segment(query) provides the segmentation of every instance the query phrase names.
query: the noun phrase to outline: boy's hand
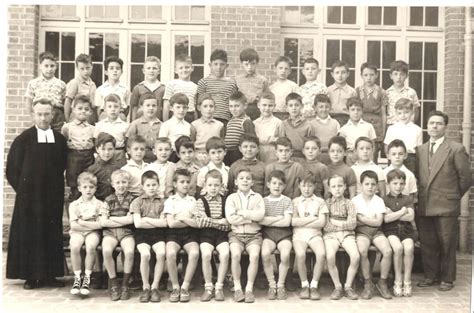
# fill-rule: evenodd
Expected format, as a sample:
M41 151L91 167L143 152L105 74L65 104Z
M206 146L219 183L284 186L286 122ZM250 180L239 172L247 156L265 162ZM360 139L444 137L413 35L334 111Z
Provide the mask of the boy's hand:
M223 225L229 225L229 224L226 218L220 218L222 219L218 220L218 224Z
M401 211L403 212L402 215L404 215L408 213L408 211L407 207L403 206L405 207L402 207Z

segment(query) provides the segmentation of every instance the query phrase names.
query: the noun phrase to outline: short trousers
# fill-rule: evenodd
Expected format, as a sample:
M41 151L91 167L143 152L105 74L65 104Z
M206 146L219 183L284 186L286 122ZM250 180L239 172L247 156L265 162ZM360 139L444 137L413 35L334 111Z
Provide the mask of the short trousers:
M231 231L228 235L229 240L229 244L236 243L244 249L251 245L255 244L256 245L261 246L263 241L261 233L249 234L237 234Z
M383 231L386 237L393 235L397 237L402 241L406 239L411 239L415 241L415 235L413 227L410 222L400 222L396 225L392 225L388 227L383 227Z
M319 232L305 231L301 231L297 229L293 229L293 235L292 240L295 241L300 241L304 242L308 244L309 242L315 238L320 238L322 241L322 234Z
M167 231L166 238L166 242L175 242L181 247L191 242L195 242L197 243L199 239L199 230L191 227L185 227L183 228L168 228Z
M360 225L362 226L357 226L356 230L355 228L356 237L360 236L364 236L368 238L371 241L380 236L382 236L384 235L382 231L378 228L380 227L373 227L366 225Z
M80 235L85 238L84 239L88 236L92 234L95 234L100 240L101 235L101 231L99 230L92 230L90 231L70 231L70 235L74 234L79 235Z
M162 228L163 229L157 228L146 229L142 228L137 228L134 234L136 246L137 245L144 243L150 245L148 246L152 246L156 243L161 242L159 241L164 242L166 238L166 229Z
M199 243L208 243L215 247L216 247L223 242L228 242L228 233L214 228L205 228L200 230L199 235Z
M262 230L263 239L269 239L276 243L277 244L281 241L286 239L291 241L292 236L292 232L290 228L288 227L263 227Z
M325 233L323 237L324 241L334 240L338 242L340 246L344 243L343 242L347 240L355 242L356 244L354 231L335 231L333 232Z
M118 240L120 242L125 238L131 236L133 236L133 232L130 228L124 227L118 227L114 228L104 228L103 231L103 237L109 236L114 238Z

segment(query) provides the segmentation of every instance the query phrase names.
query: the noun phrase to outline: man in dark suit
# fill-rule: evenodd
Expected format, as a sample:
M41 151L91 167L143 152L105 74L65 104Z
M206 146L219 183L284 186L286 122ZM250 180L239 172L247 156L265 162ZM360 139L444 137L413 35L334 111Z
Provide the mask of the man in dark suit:
M463 195L471 187L471 175L469 157L463 145L445 138L445 134L448 123L448 116L440 111L432 111L429 115L427 129L430 138L428 142L418 147L416 153L417 161L418 197L418 208L416 212L416 218L421 244L421 251L425 276L425 280L417 284L421 288L435 285L440 281L439 290L445 291L451 290L456 276L456 250L458 235L458 217L460 213L460 201Z

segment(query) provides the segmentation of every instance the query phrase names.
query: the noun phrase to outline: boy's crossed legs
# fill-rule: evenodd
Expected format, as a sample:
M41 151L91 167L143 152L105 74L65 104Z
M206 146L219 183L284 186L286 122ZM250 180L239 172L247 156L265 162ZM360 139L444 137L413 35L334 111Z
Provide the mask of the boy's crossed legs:
M282 300L287 298L285 287L285 283L289 268L290 260L290 255L292 247L292 243L289 238L281 240L277 243L269 238L264 238L261 251L263 267L269 284L268 299L273 300L276 298ZM275 282L274 271L272 264L272 255L276 248L280 253L280 263L278 267L278 283Z
M91 231L89 232L71 232L70 237L71 261L74 273L74 282L71 290L71 294L77 294L88 295L89 293L90 276L96 259L96 250L100 240L100 234L96 231ZM84 243L86 250L85 263L85 274L81 284L81 249Z
M229 257L230 250L228 242L221 242L215 247L211 244L207 242L203 242L200 244L200 248L202 260L202 270L205 282L205 292L202 297L200 301L209 301L212 296L213 287L212 278L212 258L214 249L218 252L219 256L219 262L217 276L217 281L215 285L215 296L216 300L220 301L224 300L223 290L224 280L228 269ZM207 291L211 291L210 295L205 296Z

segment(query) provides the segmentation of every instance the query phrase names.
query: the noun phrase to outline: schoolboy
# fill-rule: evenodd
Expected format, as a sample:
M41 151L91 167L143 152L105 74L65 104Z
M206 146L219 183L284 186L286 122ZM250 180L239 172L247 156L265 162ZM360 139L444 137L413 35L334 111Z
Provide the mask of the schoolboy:
M391 267L392 251L388 240L380 229L384 218L385 210L385 205L383 200L375 194L377 190L378 178L377 174L371 170L367 170L360 175L361 193L356 196L351 200L357 212L356 240L361 259L361 267L364 280L364 289L361 294L361 299L369 299L373 296L374 286L372 281L368 256L368 251L372 242L382 255L380 266L380 278L377 283L376 286L381 296L386 299L392 298L387 286L387 278Z
M88 117L92 109L91 101L89 97L80 95L75 100L72 108L74 113L73 117L70 122L63 125L61 132L67 141L68 148L66 172L66 182L71 190L70 200L75 200L79 197L79 193L77 189L77 176L94 163L94 127L87 122Z
M206 144L206 150L209 156L209 163L200 169L198 173L197 182L197 193L202 194L206 192L205 187L205 177L207 173L211 170L216 169L221 173L222 177L222 185L220 194L226 196L228 192L229 171L229 167L225 165L223 161L225 156L226 152L225 144L223 139L219 137L211 137Z
M332 107L331 116L337 120L341 126L342 125L346 124L349 117L347 108L346 104L348 99L356 96L356 92L354 88L353 88L347 84L347 80L350 74L349 65L345 61L339 60L332 64L331 71L331 75L334 80L334 83L328 87L328 94L331 100Z
M133 120L128 129L126 135L127 138L130 138L134 136L139 135L145 138L146 142L146 147L144 161L148 163L155 161L156 157L153 153L154 142L159 136L159 132L162 122L158 119L157 115L158 111L158 103L155 94L149 92L144 94L141 96L142 100L141 108L142 110L142 115L140 118Z
M382 226L383 231L389 242L393 250L393 260L395 275L393 290L393 294L398 297L403 295L408 297L412 295L411 273L414 259L414 231L411 223L414 221L414 212L413 199L402 193L405 183L405 176L404 172L398 169L394 169L387 173L387 180L390 191L383 199L387 209Z
M179 93L185 94L189 100L188 109L185 116L185 120L190 123L197 119L196 105L195 105L197 93L197 86L191 79L191 75L194 70L191 57L187 55L181 54L176 57L175 62L175 72L178 76L178 78L167 82L165 92L163 97L164 101L163 117L163 121L169 120L170 114L170 105L169 101L174 94Z
M389 143L387 150L387 157L391 164L383 170L385 175L387 179L386 190L388 195L389 189L387 176L389 172L395 169L401 170L405 175L404 183L404 187L402 190L402 194L409 196L416 202L417 194L417 182L414 173L412 172L403 164L407 157L406 147L403 141L396 139Z
M304 143L303 152L305 159L301 164L303 167L305 175L311 175L314 177L316 186L315 187L315 195L319 197L323 198L326 191L328 191L328 183L329 173L326 165L322 164L318 159L321 147L321 142L318 137L314 136L304 138Z
M130 178L128 190L134 197L138 197L142 193L141 178L142 174L148 163L144 162L143 159L145 155L146 147L146 140L141 136L137 135L137 136L132 137L127 140L127 154L129 155L129 159L126 164L121 169L129 173L130 174Z
M369 123L362 119L363 109L363 104L361 100L357 97L352 97L347 100L346 104L348 111L349 115L349 119L346 124L341 127L339 134L340 135L346 138L347 145L348 149L347 161L348 165L352 165L357 159L354 155L355 147L355 143L358 138L363 137L367 137L373 140L377 138L373 125ZM377 161L377 157L373 160Z
M361 66L360 70L363 84L355 89L357 95L362 102L363 115L362 116L363 120L373 125L376 133L376 137L374 140L374 160L376 160L379 152L382 148L382 144L386 128L387 116L386 112L388 103L388 99L385 91L379 86L376 83L378 79L378 70L376 66L365 61Z
M303 107L302 102L302 98L299 94L295 93L291 93L287 96L286 101L287 109L289 114L289 118L283 121L283 127L285 136L291 141L293 149L293 153L292 155L294 160L301 161L305 158L302 152L305 137L316 135L310 121L306 119L302 116L301 111Z
M288 113L286 107L286 97L291 93L296 93L299 87L296 83L288 79L288 77L291 73L291 59L285 56L281 56L276 59L274 64L274 68L277 80L269 87L270 91L275 95L275 106L274 115L281 120L284 120L288 118Z
M168 120L164 122L160 128L159 137L168 137L171 141L173 148L173 152L170 159L173 163L178 161L177 153L174 149L175 149L175 143L176 139L183 135L188 136L194 141L196 136L196 132L194 128L190 123L185 120L186 113L188 108L189 100L185 94L181 93L176 93L169 100L171 108L173 112L173 116Z
M276 160L275 155L275 148L274 143L278 137L282 137L284 134L283 124L282 120L274 116L273 113L275 106L275 95L271 92L265 92L260 95L258 101L258 107L261 114L260 117L253 121L255 128L255 132L258 138L260 138L259 159L263 162L267 164Z
M299 183L299 188L301 192L301 196L295 198L293 201L294 212L291 224L293 227L293 245L295 252L296 263L302 287L299 297L302 299L321 300L321 296L318 290L318 285L324 265L326 257L325 247L322 237L322 229L326 223L328 211L325 201L314 194L315 186L314 176L304 176ZM313 269L311 284L308 281L306 263L306 252L308 247L313 251L316 257L316 262Z
M355 150L357 157L357 161L351 167L355 174L357 181L360 182L361 174L365 171L370 170L376 173L378 177L378 194L382 197L386 194L385 180L385 176L382 168L375 164L371 159L373 152L373 144L372 140L367 137L359 137L355 143ZM357 185L356 193L361 193L362 190L361 183Z
M240 141L239 149L242 154L242 159L237 160L230 166L229 175L229 184L228 184L230 192L237 192L237 187L235 184L235 179L239 171L243 168L247 168L252 171L253 181L253 185L252 190L258 193L263 196L264 191L265 179L265 170L266 164L256 158L259 151L259 141L258 137L251 135L244 134L241 138Z
M397 117L395 109L395 105L397 101L401 98L405 98L409 99L413 102L414 112L413 116L411 117L412 121L417 120L419 112L420 104L416 91L412 88L408 86L405 86L405 82L408 76L409 66L404 60L393 61L390 65L390 78L394 84L386 90L386 94L388 99L387 114L387 126L393 125L397 121Z
M196 191L197 177L200 168L195 162L195 155L194 144L190 137L186 136L181 136L176 140L175 144L176 150L178 153L179 160L176 164L169 175L173 176L175 170L180 169L184 169L188 170L191 176L190 184L189 189L189 195L194 196L196 195Z
M27 87L25 94L28 109L32 109L33 102L39 99L49 99L53 106L53 118L51 122L51 128L59 132L60 132L65 120L63 103L66 91L66 84L61 80L54 76L57 68L57 60L55 56L49 52L46 51L39 54L39 62L40 76L29 81Z
M224 161L228 167L243 156L239 149L240 138L245 134L255 135L255 127L250 118L246 113L247 101L245 96L242 92L238 91L230 95L229 100L229 109L233 117L228 122L226 126L226 131L224 140L226 145L227 152Z
M291 238L292 236L291 223L293 211L293 207L292 200L282 194L286 182L285 175L282 171L277 170L271 172L266 183L270 191L270 195L264 198L265 210L264 218L259 222L262 227L263 240L261 253L263 266L269 285L267 298L270 300L278 299L283 300L287 299L287 293L285 287L285 281L288 273L292 246ZM275 280L272 260L273 252L277 249L280 255L280 263L278 267L278 284Z
M130 92L128 87L120 82L120 78L123 72L123 60L116 56L110 56L105 59L104 64L104 74L107 75L107 80L102 85L98 87L96 91L94 104L98 109L99 120L102 120L107 114L103 114L107 100L105 98L111 94L116 94L119 98L119 116L123 121L127 121L127 116L129 109Z
M105 204L101 201L96 199L94 195L97 187L97 178L92 174L88 172L82 172L78 178L78 187L81 197L73 202L69 205L70 234L70 241L71 259L74 275L74 280L72 288L70 291L74 296L80 294L84 296L89 294L90 277L92 272L96 257L96 249L100 241L100 233L101 225L99 219L100 210L104 209ZM86 251L86 255L84 263L85 271L81 279L81 248L85 243Z
M326 252L328 271L334 284L335 288L330 297L333 300L340 300L344 295L351 300L357 300L358 296L352 287L359 265L360 257L355 238L355 234L354 230L357 225L357 214L354 206L349 199L344 198L344 193L346 186L343 176L335 175L329 178L329 189L332 196L326 202L329 212L327 222L323 231L323 236ZM339 247L342 247L349 256L350 262L346 276L346 280L344 290L340 281L338 269L336 265L336 257Z
M142 71L144 75L144 81L140 82L133 89L130 98L130 121L133 121L142 116L144 107L143 107L145 99L155 99L157 107L157 117L163 120L163 102L165 91L165 85L161 83L158 79L161 69L161 60L155 56L148 56L145 60ZM154 98L143 98L147 94L152 94Z
M305 78L306 82L298 88L296 92L302 96L302 105L303 103L302 113L303 117L308 119L312 119L316 116L314 109L314 99L317 94L327 94L328 90L326 86L321 83L316 81L318 76L320 72L319 63L316 59L312 58L308 58L304 60L303 65L302 73Z
M194 215L196 223L200 229L199 236L200 249L202 260L202 270L205 282L204 291L201 297L201 302L209 301L214 297L216 301L224 301L225 297L223 291L224 281L228 268L230 249L229 251L228 234L230 226L225 217L225 199L220 193L222 182L222 176L218 170L211 170L206 175L205 179L206 193L198 198L196 202L196 207ZM214 249L219 253L219 263L217 271L217 280L214 287L213 283L212 267L211 263Z
M159 181L158 191L158 195L161 199L165 199L169 197L173 189L172 180L173 174L175 167L175 163L169 161L171 154L172 149L172 145L170 139L165 137L160 137L155 141L153 153L158 157L155 162L149 164L145 167L145 171L149 170L153 171L158 175Z
M196 199L188 195L190 182L190 173L185 169L177 169L173 176L173 186L176 193L171 196L165 201L164 212L169 227L166 238L166 262L169 275L172 285L172 290L169 298L170 302L188 302L190 299L189 286L197 266L199 256L199 252L197 224L193 216L196 205ZM188 258L183 283L179 286L177 265L176 262L178 253L181 248L185 250Z
M274 170L280 170L284 172L286 177L286 185L283 191L283 194L291 199L293 199L300 195L299 186L300 179L304 176L304 170L301 164L290 159L293 151L292 146L292 142L288 138L284 137L279 137L275 143L277 160L276 162L268 164L265 169L266 181L270 174ZM265 186L264 192L265 196L269 194L268 186Z
M225 72L228 66L227 59L227 52L220 49L216 49L211 53L209 66L210 68L210 75L198 81L197 95L199 96L205 93L209 93L215 101L215 113L214 118L222 122L225 126L231 117L231 114L229 110L229 96L238 90L237 85L234 79L225 76Z
M114 159L118 162L122 162L126 159L125 156L125 135L129 127L129 123L124 121L123 119L119 118L120 110L120 97L115 94L108 94L104 99L105 104L103 108L104 110L103 119L98 122L95 126L95 132L94 137L97 138L98 134L102 132L108 133L113 136L116 140L115 150L115 154Z
M245 96L247 100L247 105L245 113L252 121L258 118L260 114L257 104L259 96L262 92L269 92L269 83L267 78L257 73L257 69L259 61L259 56L256 50L252 48L246 48L241 51L239 56L242 68L244 73L235 77L235 80L238 88Z
M114 158L116 140L112 135L103 132L99 133L95 141L95 148L97 153L97 157L94 163L86 169L87 171L93 174L97 177L98 181L95 195L98 199L103 201L108 196L114 193L113 187L111 185L111 174L116 170L120 169L124 165L124 161L117 163Z
M329 113L331 109L331 104L329 96L325 94L317 94L314 99L314 109L316 113L316 117L311 121L314 131L317 135L321 142L320 153L318 159L323 163L327 165L330 163L328 152L328 144L330 139L338 134L340 129L340 126L338 121L330 116Z
M229 241L231 257L231 269L234 285L234 300L238 302L254 303L255 299L253 292L253 287L258 268L258 263L262 242L261 225L258 223L263 219L265 212L265 208L262 196L251 189L253 185L253 179L251 170L245 168L240 170L236 177L235 184L237 185L238 191L229 195L225 204L225 215L231 226L231 231L229 234ZM247 251L249 258L249 263L247 271L247 283L244 296L241 284L241 258L243 250Z
M158 290L159 283L165 264L165 245L167 221L163 213L163 199L159 195L159 186L160 182L157 174L152 171L145 171L141 178L143 193L131 203L130 211L133 215L134 226L136 227L134 235L137 249L140 254L140 271L143 284L143 290L138 300L143 303L148 302L161 302L161 297ZM151 287L149 282L150 272L150 267L151 249L155 254L156 258L156 262L153 274L153 281Z
M414 172L416 167L416 156L415 151L418 146L422 145L423 141L423 133L420 127L412 122L412 118L414 113L414 106L412 100L405 98L400 98L395 104L395 110L397 121L388 127L384 142L386 146L395 139L399 139L403 141L407 150L407 156L404 162L407 167L410 171Z
M329 174L329 177L336 175L343 177L346 188L344 192L344 198L352 199L356 194L357 180L353 169L344 163L344 159L346 152L347 147L345 138L341 136L335 136L330 139L328 146L328 152L330 160L330 164L327 165ZM325 198L329 198L330 194L326 193Z
M135 247L135 240L133 234L133 217L130 211L130 206L134 198L132 194L128 192L128 188L130 180L130 174L123 170L115 170L111 176L111 184L116 192L105 199L106 206L100 212L100 221L103 228L102 250L105 267L109 276L109 290L111 301L124 300L128 300L130 296L129 282L133 266ZM116 265L114 261L113 254L115 249L120 244L124 258L124 273L121 287L119 284L116 274Z
M91 56L84 54L79 54L75 60L76 71L80 74L68 82L66 86L66 90L64 106L64 113L66 122L71 120L72 106L75 98L79 96L87 96L91 101L91 110L87 120L93 126L97 121L97 110L95 104L92 102L95 98L96 86L94 82L91 78L92 70L93 69Z

